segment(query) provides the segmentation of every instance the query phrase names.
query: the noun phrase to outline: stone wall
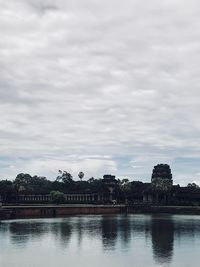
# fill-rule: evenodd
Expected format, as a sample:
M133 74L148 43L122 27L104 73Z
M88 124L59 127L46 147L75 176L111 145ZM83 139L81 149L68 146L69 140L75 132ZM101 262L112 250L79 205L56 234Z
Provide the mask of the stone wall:
M52 207L44 206L26 206L28 207L22 206L12 206L4 208L3 207L4 213L1 214L9 214L10 219L25 218L35 218L63 216L71 215L88 214L119 214L123 212L124 212L125 206L123 205L117 205L115 206L111 205L105 206L107 205L92 205L90 206L74 206L76 207L71 206L65 207L67 206L50 206Z

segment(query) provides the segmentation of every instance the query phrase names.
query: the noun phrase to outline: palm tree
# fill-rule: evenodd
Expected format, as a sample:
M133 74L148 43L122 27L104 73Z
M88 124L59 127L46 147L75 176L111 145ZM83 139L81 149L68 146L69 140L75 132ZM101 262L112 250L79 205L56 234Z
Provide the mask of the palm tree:
M84 173L83 172L79 172L78 176L82 182L83 176L84 178Z

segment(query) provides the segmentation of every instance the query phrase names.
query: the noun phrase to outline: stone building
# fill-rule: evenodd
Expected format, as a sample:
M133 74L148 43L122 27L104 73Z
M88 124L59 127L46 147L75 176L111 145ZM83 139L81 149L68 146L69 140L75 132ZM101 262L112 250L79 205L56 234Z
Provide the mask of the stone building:
M173 195L173 183L171 170L169 165L167 164L159 164L155 166L154 166L151 179L151 186L145 190L144 189L143 196L143 201L144 203L155 204L168 204L171 202Z
M193 206L194 205L199 206L200 204L200 188L196 187L197 188L189 187L182 187L178 185L173 185L173 182L171 170L169 165L165 164L159 164L154 167L152 174L151 181L151 185L144 190L143 193L143 203L145 204L162 205L189 206Z
M64 195L65 197L66 203L98 203L103 201L103 197L102 194L94 193L69 193ZM16 201L19 203L49 203L53 200L52 199L50 194L44 195L29 195L19 194Z
M194 206L200 206L200 188L197 186L182 187L178 185L173 185L173 179L171 170L169 165L165 164L157 164L153 169L151 179L151 183L144 183L140 181L133 181L128 183L128 190L123 190L123 187L120 187L120 182L116 179L114 175L106 174L101 181L99 189L95 191L70 192L65 194L65 203L102 204L126 203L128 205L155 205ZM51 194L24 194L21 192L16 193L18 194L11 195L9 203L28 204L34 203L37 204L41 203L45 204L52 203ZM5 202L2 197L2 202Z
M103 176L103 183L105 184L109 191L109 195L107 197L105 194L105 198L109 200L111 202L116 201L116 196L115 192L116 193L115 191L117 186L117 180L116 180L114 175L107 174Z
M71 203L83 203L87 204L92 203L101 204L112 203L116 201L116 191L117 183L118 181L116 180L114 175L104 175L102 181L105 186L105 192L93 192L89 193L73 192L64 194L65 198L65 202L70 204ZM14 202L19 203L36 203L34 204L41 203L50 203L52 202L51 195L49 194L44 195L38 194L21 194L21 193L16 196L16 198Z

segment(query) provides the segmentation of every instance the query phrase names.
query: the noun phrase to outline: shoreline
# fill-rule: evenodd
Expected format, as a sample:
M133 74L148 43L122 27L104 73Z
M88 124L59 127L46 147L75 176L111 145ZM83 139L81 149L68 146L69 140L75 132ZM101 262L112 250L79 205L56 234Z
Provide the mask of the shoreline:
M71 215L93 215L116 214L163 214L161 213L170 214L193 215L200 215L200 206L157 206L135 205L131 206L123 205L111 205L77 204L64 204L62 205L5 205L0 208L0 220L22 219L35 218L46 218L63 217Z
M48 204L50 205L6 205L1 207L0 212L0 220L8 219L35 218L63 217L70 215L80 215L85 214L83 215L100 214L121 214L126 213L126 205L111 205L77 204L68 204L56 205L52 205Z

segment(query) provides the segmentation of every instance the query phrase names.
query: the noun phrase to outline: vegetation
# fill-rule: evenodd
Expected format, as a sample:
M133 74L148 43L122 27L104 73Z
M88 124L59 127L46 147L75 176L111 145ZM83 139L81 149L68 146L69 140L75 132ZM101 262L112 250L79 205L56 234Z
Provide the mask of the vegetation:
M17 195L51 195L53 203L65 203L65 194L70 193L79 193L83 194L98 193L104 196L110 196L109 180L101 179L97 179L93 177L89 178L88 180L84 179L84 173L80 171L78 175L79 179L75 181L70 173L64 170L59 170L58 175L53 181L48 179L45 177L36 175L32 176L26 173L19 173L13 181L3 180L0 181L0 193L1 201L9 203L17 201ZM117 199L119 203L130 202L134 199L137 201L141 201L143 196L143 192L155 192L159 191L160 193L169 192L180 192L180 194L185 194L185 192L200 192L199 186L194 183L189 183L186 189L177 186L173 186L172 176L170 167L166 164L159 164L154 167L152 177L151 183L144 183L140 181L131 181L127 178L119 179L111 178L114 179L114 191L112 192L114 199Z
M52 202L56 204L61 204L65 203L65 197L64 193L57 191L52 191L51 190L50 195L52 199Z
M194 183L188 183L187 187L193 189L198 189L199 187L196 183L192 182Z
M83 179L84 175L84 173L83 172L79 172L78 176L80 179L81 181Z
M58 170L58 176L53 181L49 180L45 177L41 176L32 175L25 173L21 173L17 175L14 181L2 180L0 182L0 194L2 198L2 201L7 202L15 201L17 195L20 194L26 195L31 194L39 195L42 194L51 194L52 200L55 203L64 203L65 199L64 194L69 193L92 193L109 194L109 190L107 185L103 181L103 179L97 179L92 177L87 180L83 180L84 175L83 171L78 173L79 180L75 181L70 173L66 171ZM141 191L144 187L146 185L141 182L131 182L126 178L121 180L117 180L115 187L115 194L120 201L122 201L127 197L138 190Z
M14 186L12 182L7 180L3 180L1 181L0 182L0 193L2 200L4 200L6 202L10 200L10 199L13 195L14 193L15 195L15 191Z

